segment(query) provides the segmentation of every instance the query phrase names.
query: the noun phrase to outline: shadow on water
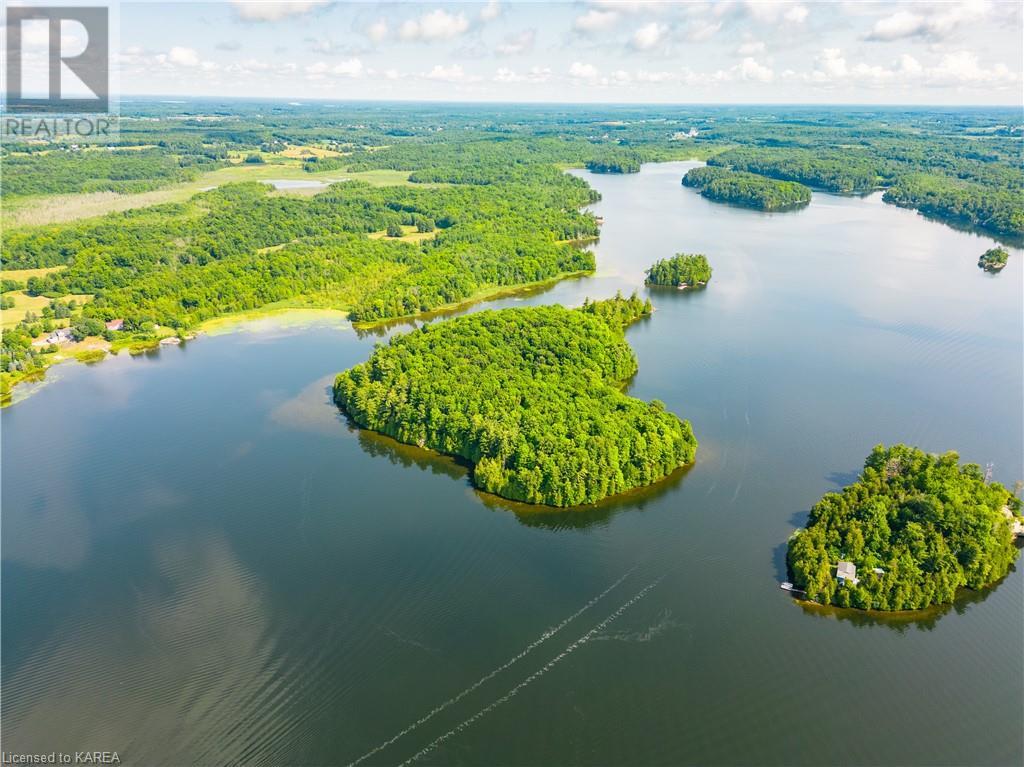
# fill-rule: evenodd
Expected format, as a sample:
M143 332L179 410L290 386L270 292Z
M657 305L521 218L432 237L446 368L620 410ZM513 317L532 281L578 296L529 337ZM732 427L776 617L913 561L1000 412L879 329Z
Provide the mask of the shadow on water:
M772 551L772 558L776 579L781 582L790 580L786 559L788 544L788 540L775 546ZM793 513L786 522L794 528L794 531L806 527L809 515L808 510L802 510Z
M349 417L339 410L340 415L350 430L356 433L360 447L370 456L387 458L393 465L409 468L414 467L432 474L446 476L453 479L463 479L469 486L470 480L471 464L463 459L444 455L413 445L402 443L388 436L375 432L359 428Z
M974 605L985 601L1015 569L1012 565L1008 575L991 585L979 590L961 589L958 593L953 602L934 606L922 610L890 612L869 611L823 605L794 599L806 615L823 619L831 619L850 624L857 628L886 628L903 634L910 630L931 631L942 617L952 612L958 615L963 615Z
M532 527L540 527L554 530L583 529L607 523L613 516L624 510L643 510L647 504L676 489L694 465L681 467L655 484L617 495L590 506L562 508L517 502L477 489L472 483L472 464L465 459L444 455L418 446L405 444L383 434L359 428L344 412L339 410L339 415L350 431L356 433L360 447L371 456L385 458L395 465L407 468L414 467L430 473L464 481L487 509L512 512L520 523Z
M830 472L824 479L840 488L853 484L859 480L862 470L856 469L846 472Z
M557 530L584 529L606 524L618 513L628 510L644 510L648 504L677 489L685 477L694 468L691 464L679 468L663 479L651 485L613 496L593 505L562 508L517 502L477 490L477 494L486 507L494 510L509 511L515 514L518 521L525 526Z

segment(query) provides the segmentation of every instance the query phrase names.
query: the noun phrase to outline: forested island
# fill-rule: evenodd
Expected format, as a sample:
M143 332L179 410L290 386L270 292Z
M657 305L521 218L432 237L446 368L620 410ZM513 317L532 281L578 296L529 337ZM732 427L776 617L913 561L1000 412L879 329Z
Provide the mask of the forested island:
M637 371L637 361L623 334L625 326L651 313L651 305L634 295L627 299L619 296L571 310L558 305L486 311L420 327L376 349L368 361L338 375L334 385L334 399L356 424L405 442L466 459L473 464L472 481L480 489L512 500L562 507L591 504L609 496L654 483L694 460L697 444L689 423L666 411L661 401L646 402L624 395L621 385Z
M639 157L633 154L621 154L615 156L599 158L590 160L585 163L587 170L597 173L616 173L620 174L637 173L641 170L641 161Z
M1001 271L1005 267L1008 262L1009 255L1008 251L1001 247L997 247L985 251L979 259L978 266L986 271L993 272Z
M1021 501L999 483L988 482L977 464L960 464L956 452L936 456L902 444L889 447L876 446L867 458L860 479L840 492L826 494L811 510L807 527L790 538L787 560L793 584L812 601L844 607L890 611L914 610L952 601L958 588L979 589L1004 577L1019 552L1013 541L1013 521L1020 522Z
M767 211L791 210L809 204L812 190L802 184L790 181L782 181L751 173L709 166L690 169L681 180L684 186L696 188L703 196L716 201Z
M670 258L659 260L646 271L646 284L651 285L681 288L690 288L706 285L711 278L712 270L704 254L689 254L679 253Z

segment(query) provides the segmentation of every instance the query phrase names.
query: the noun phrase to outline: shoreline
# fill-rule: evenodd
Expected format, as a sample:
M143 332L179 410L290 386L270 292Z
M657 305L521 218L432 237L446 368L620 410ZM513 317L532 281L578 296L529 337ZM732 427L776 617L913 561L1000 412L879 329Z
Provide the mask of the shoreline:
M254 309L228 313L202 321L184 334L174 332L164 333L152 339L115 341L98 347L93 344L88 348L70 350L66 355L61 352L43 368L35 370L11 383L9 389L0 395L0 409L4 409L25 400L46 385L47 373L51 367L68 363L97 364L126 350L131 357L159 349L167 338L181 338L180 343L187 343L202 335L218 336L238 332L246 325L273 318L282 319L292 314L290 325L303 326L326 320L345 325L357 332L383 330L419 319L428 320L455 314L475 304L548 288L566 279L574 279L593 274L593 270L563 273L547 280L514 286L503 286L484 289L459 302L440 306L427 312L365 323L353 323L349 321L350 309L304 304L298 299L290 299Z

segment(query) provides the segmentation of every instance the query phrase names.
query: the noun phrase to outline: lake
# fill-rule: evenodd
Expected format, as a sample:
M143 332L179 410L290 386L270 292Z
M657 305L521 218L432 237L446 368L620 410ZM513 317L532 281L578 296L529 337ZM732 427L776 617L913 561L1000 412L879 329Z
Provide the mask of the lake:
M994 478L1010 485L1022 477L1022 251L996 276L975 266L991 240L951 229L880 201L816 194L806 210L766 214L708 202L679 182L692 163L666 163L626 176L580 174L604 195L593 211L604 218L595 275L485 305L568 304L640 289L646 266L678 251L708 253L715 275L703 292L650 291L656 314L627 331L641 367L629 390L691 420L700 445L696 465L655 487L589 509L558 512L518 506L475 492L458 463L352 429L329 401L333 374L365 359L384 331L358 334L343 322L326 318L293 324L272 318L145 356L54 368L45 387L2 413L4 751L116 750L126 764L214 763L580 765L781 764L1006 765L1022 762L1024 580L1020 564L1000 585L924 615L887 617L802 606L780 590L786 541L821 495L853 481L873 444L903 441L993 467Z

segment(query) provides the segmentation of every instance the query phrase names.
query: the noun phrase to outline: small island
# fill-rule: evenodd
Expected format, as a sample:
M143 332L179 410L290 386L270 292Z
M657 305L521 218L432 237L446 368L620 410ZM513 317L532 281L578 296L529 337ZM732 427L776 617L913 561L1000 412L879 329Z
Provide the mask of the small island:
M715 201L732 204L764 211L774 211L791 210L807 205L811 198L811 189L798 182L777 180L753 173L732 170L720 167L704 166L689 170L683 178L682 185L698 189L701 195Z
M1001 271L1006 265L1008 261L1009 255L1008 251L1001 247L997 247L987 250L979 259L978 266L986 271L994 273Z
M679 253L670 258L659 260L646 271L646 285L673 287L681 290L685 289L705 286L711 277L712 270L704 254L689 254Z
M646 402L623 394L622 384L637 372L636 357L624 337L625 326L651 313L651 304L634 296L587 303L574 311L557 305L485 311L423 326L377 348L367 361L336 376L333 398L357 425L388 435L397 440L468 460L473 465L472 482L480 489L516 501L562 507L592 504L609 496L654 483L694 460L697 446L690 424L667 411L661 401Z
M585 163L585 167L590 171L596 173L624 174L633 173L638 173L641 168L641 161L637 156L631 155L616 155L608 157L600 158L590 160Z
M793 535L788 544L787 562L794 591L803 591L809 600L841 607L890 611L915 610L952 601L958 588L980 589L1004 577L1018 554L1013 538L1022 531L1020 500L999 483L989 482L977 464L961 464L955 451L936 456L902 444L889 447L876 446L867 458L860 479L840 492L826 494L811 510L807 527Z

